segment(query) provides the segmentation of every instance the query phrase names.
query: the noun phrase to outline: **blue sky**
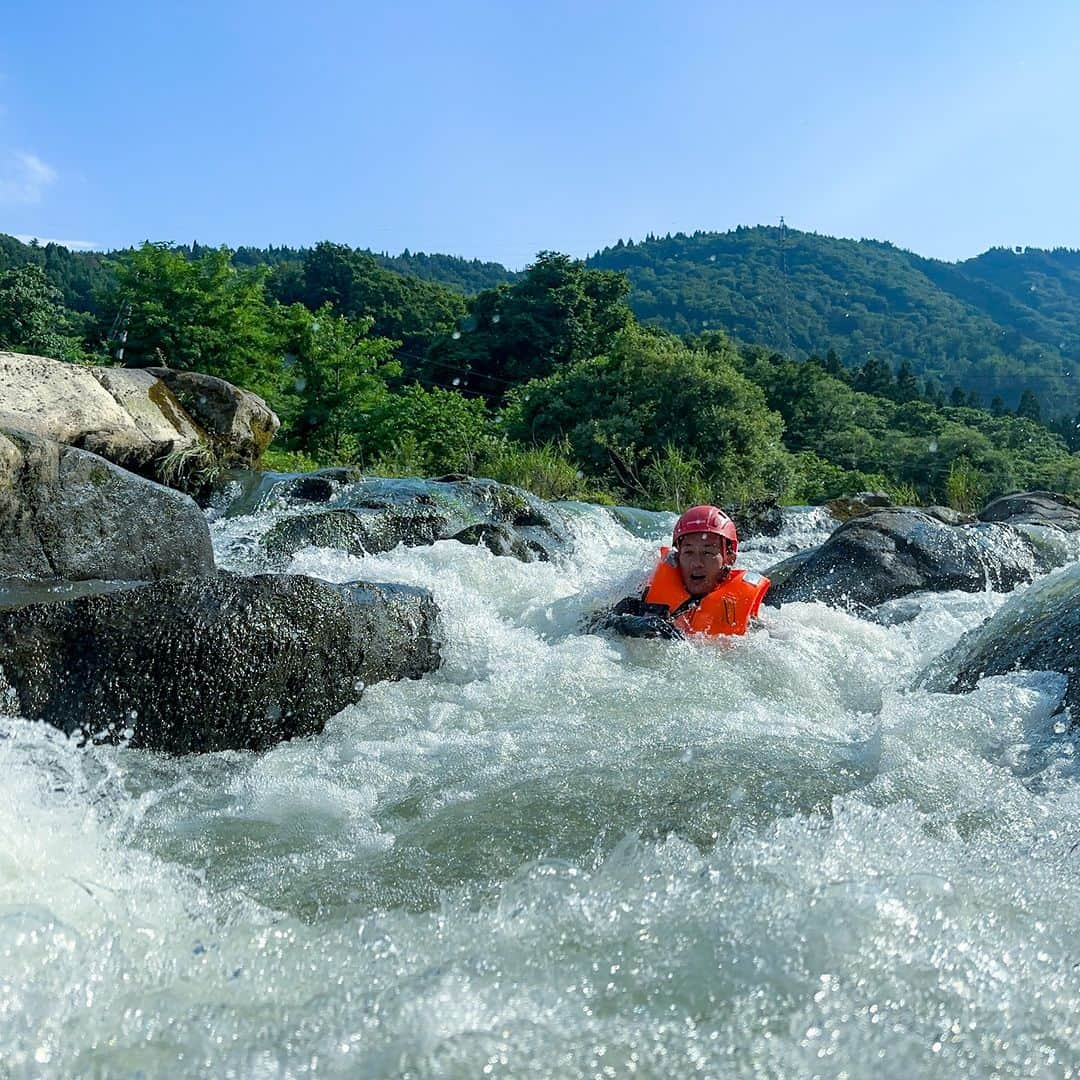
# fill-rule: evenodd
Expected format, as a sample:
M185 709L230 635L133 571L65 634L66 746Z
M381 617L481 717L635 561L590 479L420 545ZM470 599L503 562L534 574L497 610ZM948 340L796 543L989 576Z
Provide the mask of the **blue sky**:
M937 258L964 259L997 244L1080 247L1075 178L1080 174L1080 3L818 3L473 2L143 3L4 0L0 29L0 231L111 248L147 239L229 245L310 244L325 239L381 250L441 251L522 266L543 248L583 256L622 237L775 222L832 235L879 238Z

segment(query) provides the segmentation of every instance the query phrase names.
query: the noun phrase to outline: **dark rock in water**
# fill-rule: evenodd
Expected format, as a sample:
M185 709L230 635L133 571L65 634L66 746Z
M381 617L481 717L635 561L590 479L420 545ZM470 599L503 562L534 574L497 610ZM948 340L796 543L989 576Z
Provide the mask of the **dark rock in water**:
M15 693L21 715L109 742L129 738L131 746L180 753L267 748L284 739L318 733L331 716L359 698L365 684L384 679L414 678L439 666L435 628L437 609L428 591L407 586L359 583L337 586L310 578L285 575L242 576L221 572L209 577L151 583L121 591L0 611L0 670Z
M1069 709L1073 724L1080 724L1080 564L1073 564L1061 573L1048 576L1006 603L984 624L966 634L952 649L930 665L919 681L921 686L938 691L961 692L973 689L981 677L1021 670L1048 670L1065 674L1068 680L1064 706Z
M299 501L322 502L327 502L337 493L338 487L329 477L317 474L313 474L303 478L295 486L292 493L293 498Z
M357 481L358 477L354 471L346 468L331 468L294 477L289 477L276 488L275 495L287 502L327 502L339 494L343 486Z
M0 434L0 577L55 580L111 579L152 580L180 574L210 573L215 563L206 519L190 497L130 473L97 455L11 428Z
M363 509L334 509L293 516L279 521L264 535L263 542L268 554L279 557L288 557L307 546L334 548L356 556L385 552L403 543L407 546L423 546L441 538L443 521L435 512L428 510L398 511Z
M859 492L852 495L839 497L828 501L825 506L836 519L843 521L868 513L872 509L888 507L892 506L892 500L886 492Z
M1027 524L1053 527L1068 532L1080 531L1080 504L1066 496L1044 491L1035 491L1004 496L990 503L978 515L980 521L1016 524Z
M810 560L820 551L820 547L804 549L768 569L765 573L770 580L770 588L766 596L765 604L772 604L772 595L777 593L786 582L796 576L802 566ZM778 602L775 606L781 606Z
M975 515L956 510L952 508L935 504L921 508L923 513L947 525L958 525L971 524L978 520Z
M47 582L12 579L0 580L0 612L26 607L35 604L63 603L86 596L103 595L140 587L148 583L142 581L108 580L53 581Z
M516 558L523 562L531 562L537 559L544 561L548 558L542 548L535 553L526 542L515 536L507 526L499 524L478 524L466 527L451 538L465 545L483 545L496 556L508 556Z
M782 530L783 524L782 511L774 498L730 505L725 510L735 523L741 541L756 536L778 536Z
M767 571L773 583L764 602L776 607L790 601L819 601L860 611L918 591L980 591L988 586L1002 592L1032 579L1038 571L1048 568L1032 540L1019 531L1000 524L948 526L927 514L910 508L882 508L850 520L839 527L821 547L803 553Z
M297 496L297 485L306 478L281 478L261 492L262 505L277 503L301 511L276 523L262 539L268 553L283 559L310 545L337 548L358 556L390 550L398 545L419 546L445 539L458 539L466 543L484 543L497 554L507 554L523 560L549 559L572 549L572 535L565 515L557 508L520 489L483 479L432 481L413 479L367 479L342 485L327 508L305 509L306 500ZM258 504L249 499L246 505L254 510Z

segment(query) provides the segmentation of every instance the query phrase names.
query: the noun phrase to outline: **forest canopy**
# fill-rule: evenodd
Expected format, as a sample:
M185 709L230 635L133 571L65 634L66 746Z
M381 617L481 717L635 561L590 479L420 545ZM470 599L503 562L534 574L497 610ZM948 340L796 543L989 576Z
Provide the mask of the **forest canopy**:
M535 488L541 494L673 507L690 502L770 498L803 503L878 487L905 501L946 502L963 509L1007 491L1037 486L1080 495L1080 410L1065 393L1048 394L1042 356L996 353L975 345L986 321L945 305L937 322L916 311L914 276L898 284L889 304L851 299L854 277L848 277L848 308L859 313L860 327L913 351L894 359L875 347L844 357L842 336L818 335L787 298L766 299L772 278L762 268L751 294L712 294L694 270L718 233L616 246L618 269L545 251L524 271L469 294L436 281L391 269L373 253L325 242L308 249L240 249L154 244L94 257L0 239L0 346L81 363L163 364L215 374L262 394L284 421L270 463L284 467L353 464L370 471L426 474L476 472ZM1026 280L1008 259L989 253L980 267L966 270L975 290L992 288L1001 313ZM736 284L771 252L768 230L741 230L749 267L736 257L715 260ZM929 283L929 271L887 245L858 246L865 278L898 260ZM956 354L970 370L994 369L1001 378L990 397L951 380L945 358ZM1067 321L1068 281L1029 330L1045 334ZM917 324L941 338L939 350L923 356L904 332ZM809 275L801 245L798 233L784 253L789 278ZM693 313L726 303L737 317L738 334ZM835 262L814 270L818 298L846 272ZM658 282L645 322L637 301L645 270ZM776 348L769 336L784 331L790 347ZM660 324L679 311L678 333ZM663 250L671 257L661 273L655 257ZM665 291L683 275L685 293ZM1049 253L1065 266L1072 254Z

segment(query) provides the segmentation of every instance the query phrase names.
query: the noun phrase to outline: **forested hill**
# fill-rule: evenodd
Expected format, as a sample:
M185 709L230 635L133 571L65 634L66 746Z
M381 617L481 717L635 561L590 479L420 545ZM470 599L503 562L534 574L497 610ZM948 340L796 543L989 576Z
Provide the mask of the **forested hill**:
M958 384L987 402L999 395L1012 407L1026 386L1047 402L1080 403L1080 386L1070 373L1080 354L1080 252L996 249L957 265L926 259L883 242L845 240L779 227L758 226L722 233L700 232L615 244L586 260L591 267L624 271L631 282L630 303L638 318L684 335L715 329L797 356L823 355L832 347L847 366L860 366L873 357L895 368L906 360L917 375L934 377L946 388Z
M405 250L397 256L362 249L359 254L370 255L378 266L394 272L444 286L467 297L483 290L515 281L520 275L495 262L442 254L429 254ZM241 247L235 252L233 260L236 265L266 265L276 268L296 266L302 263L309 248L270 247L266 248ZM193 252L197 254L197 244Z
M797 358L834 351L845 366L859 369L870 359L896 372L903 365L944 392L960 386L973 402L1015 408L1025 388L1033 392L1051 415L1073 415L1080 406L1080 381L1072 373L1080 355L1080 251L994 249L960 264L931 260L882 242L845 240L783 228L758 226L722 233L700 232L617 243L586 260L591 268L624 271L630 282L629 304L639 319L685 336L717 329ZM498 263L407 251L393 256L322 244L314 248L242 247L231 254L234 266L266 266L272 270L271 290L282 299L310 299L296 293L296 284L329 249L348 256L379 295L371 310L378 332L412 340L417 308L437 307L442 315L433 321L421 312L420 322L441 325L466 297L521 278ZM112 282L118 251L106 255L71 251L53 244L37 248L0 234L0 271L31 263L40 264L71 310L99 316L97 299ZM195 244L176 248L194 259L214 249ZM348 309L360 313L370 288ZM383 308L396 312L394 319L383 318Z

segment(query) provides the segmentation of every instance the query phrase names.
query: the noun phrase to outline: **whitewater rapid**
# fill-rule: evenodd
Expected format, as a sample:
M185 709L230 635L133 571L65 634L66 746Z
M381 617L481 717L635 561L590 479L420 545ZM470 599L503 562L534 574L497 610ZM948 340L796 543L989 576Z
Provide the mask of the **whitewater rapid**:
M374 684L319 735L262 754L226 753L177 759L116 747L79 748L46 726L0 716L0 1076L486 1076L1069 1077L1080 1062L1080 786L1074 737L1057 714L1065 677L1047 672L991 677L961 697L911 689L921 669L1006 600L993 592L931 596L895 603L890 626L814 604L789 604L744 639L700 644L613 640L579 633L582 616L640 581L671 518L641 514L636 537L598 508L572 507L577 554L561 563L522 563L450 541L364 558L307 548L288 569L333 580L405 581L431 588L441 609L444 667L417 682ZM740 563L759 570L824 537L833 521L813 510L794 514L780 538L744 545ZM264 569L255 540L276 512L214 523L219 565L249 571Z

